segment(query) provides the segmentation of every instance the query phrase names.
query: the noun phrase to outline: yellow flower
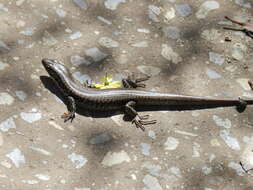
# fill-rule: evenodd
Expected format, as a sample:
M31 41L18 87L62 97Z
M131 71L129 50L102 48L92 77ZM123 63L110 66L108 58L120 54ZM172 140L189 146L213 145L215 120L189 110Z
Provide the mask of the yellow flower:
M102 89L120 88L121 86L121 82L119 81L113 81L112 78L113 78L112 75L107 75L107 72L105 76L101 78L101 83L96 84L92 85L93 88Z

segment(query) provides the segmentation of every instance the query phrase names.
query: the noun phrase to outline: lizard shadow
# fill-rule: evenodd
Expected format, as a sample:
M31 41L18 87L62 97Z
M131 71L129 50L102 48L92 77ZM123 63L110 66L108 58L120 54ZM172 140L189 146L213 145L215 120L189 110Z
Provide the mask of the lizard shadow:
M135 107L135 108L137 112L154 111L189 111L193 110L210 109L221 107L230 107L234 105L210 105L203 103L203 105L177 105L173 106L169 105L149 106L139 106ZM100 111L88 110L84 108L77 105L77 109L76 111L79 115L96 118L100 118L111 117L111 116L119 114L124 113L124 107L122 110L114 111ZM64 104L67 105L67 100L61 92L57 85L55 84L54 80L47 76L40 76L41 82L43 83L44 87L48 89L51 93L55 94L59 99L61 99ZM130 116L125 116L122 118L126 121L131 121L133 118ZM236 106L238 112L243 112L245 108L246 107L242 107Z

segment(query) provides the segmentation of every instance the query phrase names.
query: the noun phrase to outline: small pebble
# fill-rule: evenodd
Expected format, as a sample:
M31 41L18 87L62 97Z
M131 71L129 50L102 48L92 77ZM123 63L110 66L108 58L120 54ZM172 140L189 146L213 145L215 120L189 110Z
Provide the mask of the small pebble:
M21 165L26 163L24 155L21 153L20 149L16 148L12 150L13 151L7 154L6 153L6 157L8 157L18 169Z
M106 8L112 10L116 10L120 3L124 3L127 1L125 0L105 0L104 4Z
M218 79L222 77L222 76L215 71L208 68L206 71L206 73L210 79Z
M111 23L113 22L101 16L97 16L98 19L104 23L109 25L113 24Z
M84 156L74 153L70 154L69 153L68 157L75 166L75 168L79 169L83 167L87 162L88 161L87 158L84 157Z
M198 19L202 19L206 18L206 17L210 11L217 9L220 7L219 3L216 1L210 0L212 1L205 1L200 7L196 14L196 16Z
M105 156L102 161L102 165L110 167L114 165L116 165L120 164L124 162L130 162L131 159L130 158L128 154L123 150L119 152L113 152L109 151Z
M79 31L76 32L70 35L70 39L73 40L75 40L82 37L82 33Z
M213 63L218 64L216 65L221 65L225 62L225 58L221 55L217 53L213 52L209 52L209 60Z
M1 92L0 95L0 105L10 105L14 102L14 98L9 94L5 92Z
M186 17L190 15L192 11L192 9L190 5L188 4L176 4L175 7L176 11L178 12L180 16Z
M140 41L142 42L138 42L131 44L131 46L136 47L148 47L148 42L146 41Z
M88 7L86 0L73 0L73 1L76 5L82 9L87 9Z
M165 150L175 150L178 146L179 142L176 138L172 137L168 137L165 143L164 144Z
M220 136L228 146L229 147L234 150L239 151L240 151L240 146L238 140L234 137L233 137L229 131L225 130L221 130L220 132Z
M138 70L143 73L149 76L154 76L158 75L161 71L161 69L157 67L151 66L150 66L141 65L137 67Z

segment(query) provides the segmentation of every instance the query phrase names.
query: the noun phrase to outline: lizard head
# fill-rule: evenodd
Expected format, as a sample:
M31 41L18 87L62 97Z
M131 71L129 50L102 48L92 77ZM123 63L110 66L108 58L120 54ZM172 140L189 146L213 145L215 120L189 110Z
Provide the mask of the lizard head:
M43 60L42 58L42 63L44 67L50 76L51 77L56 80L63 75L66 76L70 75L69 74L69 72L67 68L59 61L54 59L50 59L44 58Z

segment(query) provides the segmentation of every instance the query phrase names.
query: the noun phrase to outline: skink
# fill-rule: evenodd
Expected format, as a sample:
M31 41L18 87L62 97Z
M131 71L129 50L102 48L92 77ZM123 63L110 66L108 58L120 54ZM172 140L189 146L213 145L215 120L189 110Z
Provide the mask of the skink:
M142 129L144 132L145 128L144 125L154 124L157 120L148 120L148 115L141 116L137 113L136 109L148 106L164 107L165 106L212 106L216 107L235 106L239 109L244 110L248 104L253 104L253 100L231 99L220 99L200 97L155 92L149 91L139 90L131 88L124 88L97 90L98 89L79 87L72 78L68 69L59 61L52 59L46 59L42 59L42 64L50 76L55 82L68 101L68 112L61 117L66 121L75 119L76 105L88 110L95 110L107 112L108 111L123 111L128 116L132 118L132 123L134 123L136 127ZM133 85L138 86L137 81L130 81Z

